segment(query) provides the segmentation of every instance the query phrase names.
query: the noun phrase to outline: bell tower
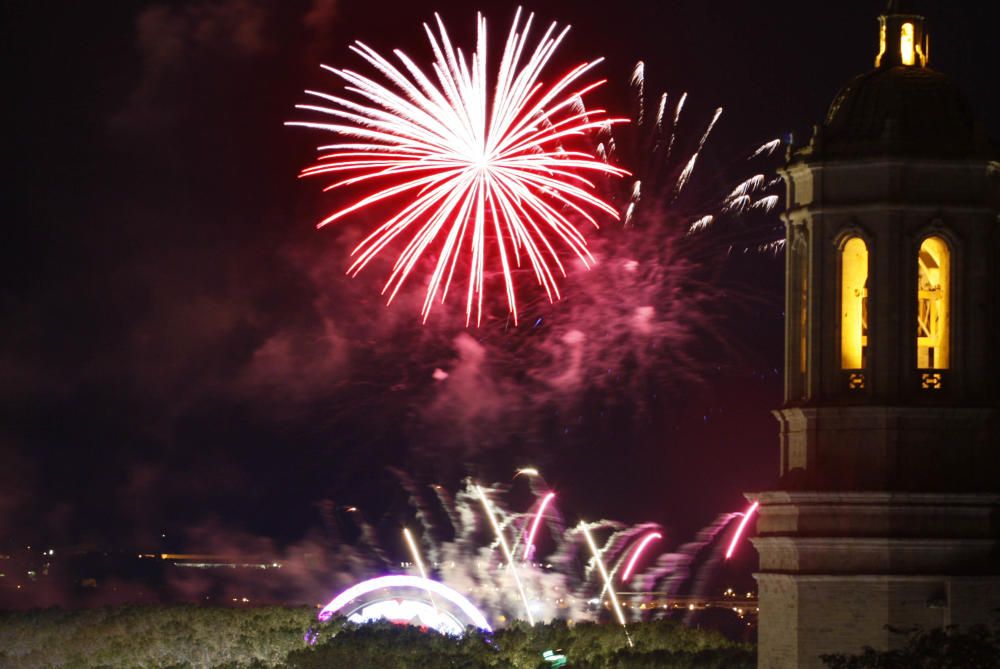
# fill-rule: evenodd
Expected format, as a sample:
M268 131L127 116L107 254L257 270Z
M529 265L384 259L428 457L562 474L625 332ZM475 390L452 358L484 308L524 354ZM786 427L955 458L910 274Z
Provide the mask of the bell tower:
M755 546L760 556L759 666L763 669L823 666L819 655L890 647L895 638L885 626L927 628L989 622L991 609L1000 609L1000 168L998 153L955 84L929 66L929 40L923 17L893 0L879 19L875 69L850 81L837 96L808 146L790 151L782 175L787 185L785 399L779 411L780 478L775 490L747 495L760 503Z

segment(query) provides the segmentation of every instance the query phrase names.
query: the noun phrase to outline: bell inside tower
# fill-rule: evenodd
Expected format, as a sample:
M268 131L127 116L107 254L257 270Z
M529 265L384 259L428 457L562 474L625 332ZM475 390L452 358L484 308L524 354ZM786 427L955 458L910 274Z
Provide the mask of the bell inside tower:
M918 257L917 286L917 369L948 369L949 365L950 314L949 306L950 253L947 243L939 237L928 237L921 245Z

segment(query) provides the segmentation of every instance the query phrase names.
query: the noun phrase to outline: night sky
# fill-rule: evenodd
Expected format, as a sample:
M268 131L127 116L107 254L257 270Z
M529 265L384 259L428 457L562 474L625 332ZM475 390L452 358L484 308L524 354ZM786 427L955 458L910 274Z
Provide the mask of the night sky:
M2 47L6 64L2 268L0 297L0 547L40 541L59 546L159 547L186 549L197 528L212 526L293 542L320 523L316 503L356 504L378 523L400 523L409 513L390 466L406 470L418 482L454 485L467 474L489 481L509 480L515 466L539 465L570 515L663 522L679 539L744 502L742 493L772 484L777 472L776 423L768 411L781 405L782 257L765 253L718 256L717 301L699 301L689 320L717 319L725 345L699 337L627 358L599 379L581 376L558 398L526 369L511 372L510 357L539 358L545 328L561 328L559 304L513 331L495 311L477 330L446 309L419 326L419 283L389 310L380 303L381 269L346 279L347 253L366 222L357 221L317 231L314 224L341 200L296 177L324 137L286 126L307 87L333 92L339 85L318 63L363 68L346 47L357 38L384 52L399 46L420 59L428 55L420 23L440 11L457 42L470 39L476 8L505 30L517 5L506 2L360 2L356 0L208 0L171 3L4 3ZM636 59L645 60L649 91L689 92L692 113L706 119L717 105L726 110L705 154L703 189L728 177L733 164L769 138L789 135L804 143L841 85L872 66L881 2L585 1L525 4L543 20L574 25L557 63L606 55L600 73L612 82L597 98L614 113L626 113L626 84ZM955 78L994 137L1000 136L1000 88L996 86L998 3L925 2L934 66Z

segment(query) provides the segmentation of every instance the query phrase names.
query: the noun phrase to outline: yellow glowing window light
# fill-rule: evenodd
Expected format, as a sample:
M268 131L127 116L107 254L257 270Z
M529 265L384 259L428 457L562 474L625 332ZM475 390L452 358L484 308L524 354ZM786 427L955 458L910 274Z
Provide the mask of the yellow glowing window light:
M852 237L841 247L841 368L846 369L862 369L866 367L866 354L868 334L867 289L869 258L868 247L860 237Z
M917 365L919 369L948 369L950 360L950 314L949 309L950 289L950 251L946 242L939 237L928 237L921 245L918 258L917 343Z
M901 29L900 44L902 63L905 65L915 65L915 59L914 23L907 22L903 24Z
M887 31L884 19L881 21L879 41L880 50L876 57L875 64L876 68L881 66L881 62L886 50L886 35Z

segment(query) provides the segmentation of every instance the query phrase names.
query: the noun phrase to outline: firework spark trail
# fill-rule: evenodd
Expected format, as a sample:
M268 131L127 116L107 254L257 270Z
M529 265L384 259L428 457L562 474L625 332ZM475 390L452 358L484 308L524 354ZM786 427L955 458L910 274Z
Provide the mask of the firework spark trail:
M704 230L714 222L715 218L713 215L705 215L694 222L689 226L688 233L690 235Z
M372 552L381 562L383 566L391 564L391 562L379 543L374 529L370 523L366 520L357 507L350 506L345 508L345 511L350 514L360 531L360 538L362 545L367 546Z
M730 559L734 552L749 520L759 506L759 502L754 501L742 515L742 518L733 536L725 555L725 559Z
M752 198L748 195L742 195L731 199L723 206L723 211L729 213L743 213L749 208L752 203Z
M420 574L424 579L428 579L428 575L420 555L419 550L415 542L409 529L404 527L403 532L404 538L407 544L411 554Z
M751 206L751 208L758 208L763 210L769 214L777 205L780 198L776 195L769 195L771 196L766 196L755 202Z
M551 488L537 467L522 467L515 471L515 479L521 476L527 477L530 489L533 495L544 498L551 492ZM547 509L548 513L542 514L541 517L549 529L551 536L555 538L562 537L567 530L557 507L550 504ZM512 549L516 553L519 548L522 536L519 534ZM537 548L532 541L532 551ZM531 559L525 553L523 559ZM536 512L536 517L540 516Z
M644 67L644 62L640 60L635 66L632 74L631 83L637 92L637 104L638 106L636 118L637 125L642 125L644 121L645 111Z
M713 117L701 138L695 151L692 155L678 179L676 189L675 196L679 195L688 182L695 168L696 162L702 151L707 140L723 112L723 108L717 108Z
M593 556L593 558L604 581L607 592L611 600L612 607L624 631L627 640L630 647L635 647L627 628L626 621L615 591L588 526L585 522L581 522L580 527Z
M682 112L683 109L688 96L687 92L684 92L681 96L675 108L671 129L671 136L668 144L666 160L669 160L678 135L677 130Z
M721 551L716 548L709 553L708 558L699 568L696 574L690 580L691 594L695 596L703 596L707 589L718 566L723 560L720 560ZM728 519L719 526L718 535L735 517L743 517L725 555L724 560L729 560L749 517L755 508L755 503L745 512L728 514ZM692 620L695 612L690 610L684 617L685 624L689 624Z
M560 532L553 531L552 535L556 543L555 548L546 558L546 562L560 573L571 574L576 572L580 563L580 552L585 551L589 552L580 540L580 532L578 524L571 526L562 526ZM578 584L582 596L586 585L592 580L592 573L594 569L593 561L588 559L583 575ZM614 521L601 520L589 524L592 529L607 528L618 529L621 525Z
M611 531L603 545L598 548L601 555L615 556L627 542L629 537L634 532L634 528L625 525L618 521L605 519L594 522L587 523L589 530L602 530L606 529ZM595 573L597 577L601 576L598 566L594 560L590 560L584 571L584 582L593 578ZM575 530L579 533L579 525Z
M642 589L647 591L664 590L671 595L677 594L680 587L691 579L691 566L697 557L708 545L712 544L736 514L732 513L725 513L717 516L714 521L700 531L694 541L682 545L677 551L661 555L652 566L637 576L642 581Z
M746 196L764 186L765 178L763 174L758 174L753 176L736 186L732 192L727 196L727 200L742 196Z
M470 479L466 479L463 487L456 492L455 499L455 511L460 520L459 525L456 529L456 543L468 546L475 545L476 534L480 531L481 525L480 521L481 515L476 510L481 504L481 499L476 488L480 487Z
M466 593L494 615L512 617L511 612L524 608L527 594L531 592L532 620L559 618L587 619L594 613L579 608L596 595L602 600L608 594L607 581L614 583L622 568L632 568L631 579L643 590L667 590L671 595L683 591L699 596L711 583L711 572L721 561L723 551L712 549L707 562L703 561L707 545L718 546L718 537L739 514L724 514L699 533L696 541L681 546L677 552L662 555L641 573L642 555L647 555L654 539L646 539L651 534L662 535L662 527L652 522L624 528L619 522L605 520L585 524L592 541L596 531L610 531L602 547L587 542L579 524L553 536L554 550L544 557L544 570L521 563L515 574L521 587L512 589L507 569L495 569L496 550L504 551L502 521L514 518L529 520L537 514L511 512L492 499L506 491L501 487L484 487L467 478L463 487L456 492L454 504L441 486L433 486L443 506L452 508L454 540L437 542L441 559L436 577L459 592ZM428 566L419 556L421 550L412 532L404 532L408 550L417 569L424 575ZM350 570L354 575L372 575L373 570L382 571L371 564L358 562ZM492 545L483 542L484 508L494 517L485 529L495 538ZM515 567L513 560L507 560L506 568ZM593 560L595 547L601 562Z
M626 527L612 533L601 550L602 554L611 557L617 556L610 571L610 575L612 582L624 566L629 554L628 548L635 542L636 538L641 536L645 533L657 533L661 528L657 523L643 523L638 525ZM606 593L606 589L602 589L601 597Z
M628 582L639 558L645 549L652 541L661 539L662 535L658 532L649 532L644 537L632 553L629 561L621 578L622 582Z
M538 509L531 524L530 530L527 536L523 557L524 560L530 560L534 544L535 537L541 520L547 507L555 497L555 493L549 492L545 496L539 505Z
M612 581L616 572L621 566L627 551L627 547L633 539L645 530L655 527L655 523L647 523L636 526L625 526L620 523L613 523L606 521L602 521L602 525L614 530L601 548L601 554L610 558L618 556L617 561L611 571Z
M668 94L664 92L661 95L658 106L656 118L656 124L658 133L662 133L662 124L668 100ZM659 148L658 144L653 148Z
M514 477L515 479L521 476L527 477L531 491L536 496L543 496L550 491L550 487L537 467L523 467L516 469Z
M770 253L776 256L785 250L785 239L778 239L758 245L755 249L761 253Z
M422 578L427 582L428 576L417 546L408 528L403 528L404 537L415 563ZM438 613L438 608L432 592L428 587L426 591L431 604L436 613Z
M748 159L751 160L760 156L764 155L771 156L777 149L781 147L783 143L782 139L778 138L765 143L752 153Z
M558 506L550 504L546 512L542 517L551 537L556 538L564 536L567 530L564 520ZM536 476L531 478L530 486L532 491L536 496L548 494L551 488L540 473ZM533 550L538 547L533 543Z
M523 606L523 600L515 588L510 587L510 576L506 571L486 568L495 560L495 550L503 550L482 512L481 499L477 493L475 481L467 479L455 495L455 515L458 520L455 529L455 539L441 543L442 568L438 576L452 587L462 592L473 593L477 601L498 616L504 615L512 619ZM563 617L583 619L588 615L582 608L585 598L575 594L579 587L575 564L564 569L538 569L523 567L518 573L527 592L532 593L532 614L536 620ZM529 518L528 514L510 513L497 499L497 494L504 492L501 488L483 486L496 517L503 518ZM483 525L493 538L493 546L483 545L481 533ZM563 540L582 541L579 537L564 537L560 533L552 535L558 547ZM544 593L562 593L563 603L557 608L554 603L554 598ZM550 505L549 524L554 515ZM511 547L512 554L518 552Z
M529 487L535 495L544 497L548 491L545 485L544 480L538 468L531 466L517 468L513 477L515 480L523 476L529 483ZM511 546L512 554L517 554L521 550L521 544L522 538L527 539L528 533L532 520L528 514L523 514L521 527L516 531L513 545ZM546 490L542 494L538 492L540 489ZM525 555L522 559L528 559ZM541 482L541 488L538 483ZM513 519L509 522L514 522Z
M517 470L517 475L527 475L530 489L535 496L543 496L551 490L551 487L538 469L534 467L522 468Z
M432 484L431 488L434 492L440 506L447 516L453 532L457 533L461 521L455 509L455 502L453 498L443 486L436 484Z
M481 321L488 256L496 255L504 282L508 309L516 321L518 312L513 273L526 262L550 302L560 297L555 274L567 274L557 246L562 246L588 266L594 261L575 222L579 217L597 226L596 213L616 218L616 209L595 194L595 187L585 174L622 176L628 173L583 151L565 149L564 142L623 120L610 118L601 108L574 112L585 96L603 83L583 80L602 60L581 63L546 87L540 77L568 31L552 23L532 50L527 46L534 15L521 24L521 9L515 15L491 89L487 72L487 33L485 17L477 15L477 43L470 60L452 42L442 21L436 14L436 29L423 25L435 58L432 65L436 82L402 51L393 51L401 65L394 64L360 41L350 48L388 81L384 84L350 70L322 66L345 82L360 101L313 91L305 92L329 105L300 105L296 108L334 117L332 122L296 121L292 125L334 132L348 140L322 147L318 163L303 170L301 176L328 175L337 178L325 190L366 183L382 188L325 217L319 228L371 207L405 196L407 202L356 246L348 273L354 276L398 239L409 235L382 289L391 303L421 259L436 254L421 312L425 323L436 300L444 301L459 265L469 264L465 322Z
M673 96L664 114L662 136L653 121L656 97L647 101L645 125L615 126L613 136L602 130L591 139L598 154L603 143L610 160L635 168L631 179L601 179L605 199L614 203L629 226L606 226L587 241L597 264L588 272L576 272L559 287L565 299L552 307L539 292L533 301L522 301L522 319L526 327L487 331L472 344L477 357L474 372L499 398L489 411L478 410L456 430L456 410L466 406L458 375L469 367L466 346L451 345L452 357L433 361L449 378L435 383L433 394L448 401L435 403L419 418L432 428L433 449L468 449L470 443L499 447L521 437L548 441L548 418L542 419L537 407L554 407L561 417L586 414L587 398L600 396L603 408L620 401L641 412L654 410L658 399L647 391L652 386L662 398L703 383L706 366L718 364L720 351L731 360L743 355L728 330L739 309L752 314L753 297L736 286L722 285L729 249L758 249L784 228L766 215L764 204L740 214L722 210L723 203L736 184L760 173L770 178L769 162L745 162L755 145L728 156L717 144L717 131L735 118L720 119L679 198L672 197L678 180L704 136L712 115L698 115L687 97ZM724 173L739 176L723 183L706 172L708 152ZM766 195L773 182L752 194L754 199ZM675 143L672 160L667 157L668 138ZM610 149L617 136L619 153ZM704 359L709 348L713 359Z
M620 207L620 214L627 225L634 218L641 198L636 187L643 182L643 175L651 181L650 190L655 193L662 189L670 194L667 200L672 208L693 177L698 160L722 114L722 108L717 108L686 161L678 171L668 174L672 184L658 184L662 169L671 167L671 155L679 137L681 118L688 96L685 92L678 100L673 112L665 154L660 151L664 140L663 119L666 114L668 96L664 91L659 98L655 122L645 133L632 133L632 156L625 160L636 165L633 192L624 206ZM741 207L732 207L732 200L738 195L746 195L756 191L767 191L780 182L780 178L765 184L763 175L755 175L741 184L728 196L722 199L722 211L739 214L746 209L760 209L766 213L771 211L779 198L768 197L756 203L751 197ZM636 65L629 83L636 101L637 117L632 125L633 130L640 130L645 107L644 63L640 60ZM783 143L781 139L776 139L760 145L747 160L772 156ZM703 214L689 227L689 232L696 232L706 228L714 222L715 216ZM609 144L613 144L612 127L605 130ZM603 141L597 148L598 155L602 155Z
M708 559L701 564L697 572L690 579L691 594L697 597L704 596L720 563L730 558L738 540L755 506L751 505L750 509L743 513L736 513L728 514L728 519L719 524L717 521L718 529L716 536L737 517L743 517L723 558L719 559L722 553L718 548L718 544L708 555ZM684 617L685 624L690 624L696 612L692 610L687 612ZM720 516L720 520L724 517Z
M628 229L612 225L590 240L590 247L599 264L592 272L575 274L566 284L567 299L554 310L539 299L545 322L536 329L523 327L511 337L484 338L477 343L493 369L502 370L489 378L506 392L505 409L481 422L489 432L515 415L522 403L555 405L564 416L581 404L579 397L615 383L613 395L639 401L645 380L665 369L669 372L666 383L697 382L697 377L682 376L698 367L673 356L684 355L691 331L701 340L711 325L704 322L719 310L718 296L695 286L692 277L703 280L696 264L714 262L719 254L708 254L706 241L717 237L722 226L717 224L709 233L682 244L688 221L704 211L705 200L688 205L694 197L701 197L701 180L696 173L677 206L659 208L660 202L667 202L676 177L700 136L687 137L683 128L670 136L677 140L676 153L681 164L662 168L670 183L659 182L638 171L634 181L606 180L623 193L623 197L606 196L620 207L637 204L630 200L635 181L641 181L641 196ZM455 506L456 534L451 555L472 563L471 556L484 554L469 528L483 521L481 513L472 514L465 508L468 500L463 496ZM495 610L515 611L520 607L505 574L476 575L472 566L459 565L468 571L460 577L476 582L497 582L511 601L490 600ZM579 564L549 559L555 566L551 582L577 584L567 591L595 593L593 582L578 579ZM639 372L617 383L612 372L622 369L622 351L627 351ZM447 359L434 361L453 375L435 385L442 390L458 378ZM720 193L710 192L710 211L718 213L717 205L731 189L725 187ZM570 548L562 533L553 533L556 555ZM672 587L689 588L680 568L673 571ZM686 120L701 133L706 119L695 120L689 109ZM454 429L454 414L446 415L444 429ZM651 114L643 130L651 132L654 126ZM525 579L540 578L535 572L521 573ZM640 566L643 581L652 568ZM672 108L667 110L663 126L669 125ZM707 163L701 158L696 171L703 172ZM742 166L747 153L739 153L738 164ZM733 218L718 214L720 224ZM415 328L433 334L432 328ZM612 139L601 137L610 147ZM530 422L525 432L535 428Z
M497 522L486 495L481 486L475 485L476 490L488 519L493 528L507 562L508 567L512 574L524 605L525 613L530 625L534 626L534 620L528 599L506 540Z
M395 467L387 467L388 471L395 475L401 486L408 495L408 500L415 513L417 519L423 529L423 536L427 538L428 550L428 556L432 562L438 562L439 558L433 538L437 535L437 527L432 513L426 504L423 494L423 489L416 484L406 471Z

